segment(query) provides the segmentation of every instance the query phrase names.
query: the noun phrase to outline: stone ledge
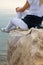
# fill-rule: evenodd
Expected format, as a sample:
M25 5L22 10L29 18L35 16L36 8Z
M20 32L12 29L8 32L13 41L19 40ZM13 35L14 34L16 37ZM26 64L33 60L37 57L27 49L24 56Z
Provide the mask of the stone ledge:
M43 29L39 29L31 28L30 30L26 31L22 31L18 30L12 31L9 33L9 40L8 49L7 60L7 64L10 65L43 65ZM13 34L12 35L12 33L13 33Z

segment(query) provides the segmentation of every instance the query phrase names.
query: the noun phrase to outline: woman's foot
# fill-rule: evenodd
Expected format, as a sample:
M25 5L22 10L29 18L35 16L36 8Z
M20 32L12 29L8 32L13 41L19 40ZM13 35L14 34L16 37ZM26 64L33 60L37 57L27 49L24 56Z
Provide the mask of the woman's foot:
M3 32L9 33L10 32L4 29L6 28L1 28L0 30Z

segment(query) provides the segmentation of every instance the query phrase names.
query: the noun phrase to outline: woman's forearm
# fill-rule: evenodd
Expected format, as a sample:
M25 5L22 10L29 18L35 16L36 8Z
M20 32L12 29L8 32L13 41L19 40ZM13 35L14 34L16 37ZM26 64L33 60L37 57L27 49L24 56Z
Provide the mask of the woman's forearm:
M26 9L30 7L30 3L29 5L28 0L22 8L20 8L20 12L22 12L26 10Z

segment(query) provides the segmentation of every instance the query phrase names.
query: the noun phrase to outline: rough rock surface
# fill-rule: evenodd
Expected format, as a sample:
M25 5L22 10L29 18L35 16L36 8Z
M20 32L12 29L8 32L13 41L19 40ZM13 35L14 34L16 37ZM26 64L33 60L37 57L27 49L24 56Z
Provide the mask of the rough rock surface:
M37 29L31 28L30 30L26 31L22 31L18 30L10 32L9 37L9 42L8 49L7 60L7 64L10 65L43 65L43 29ZM12 35L12 33L13 33L13 34Z

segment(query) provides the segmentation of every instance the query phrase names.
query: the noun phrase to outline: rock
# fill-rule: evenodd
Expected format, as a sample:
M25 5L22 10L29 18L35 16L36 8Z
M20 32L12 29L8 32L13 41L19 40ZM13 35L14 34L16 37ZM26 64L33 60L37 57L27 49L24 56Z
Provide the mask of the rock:
M18 30L10 32L9 35L9 42L8 49L7 60L7 64L10 65L43 65L43 29L37 29L31 28L30 30L26 31L22 31ZM12 33L13 33L13 34L12 35Z

